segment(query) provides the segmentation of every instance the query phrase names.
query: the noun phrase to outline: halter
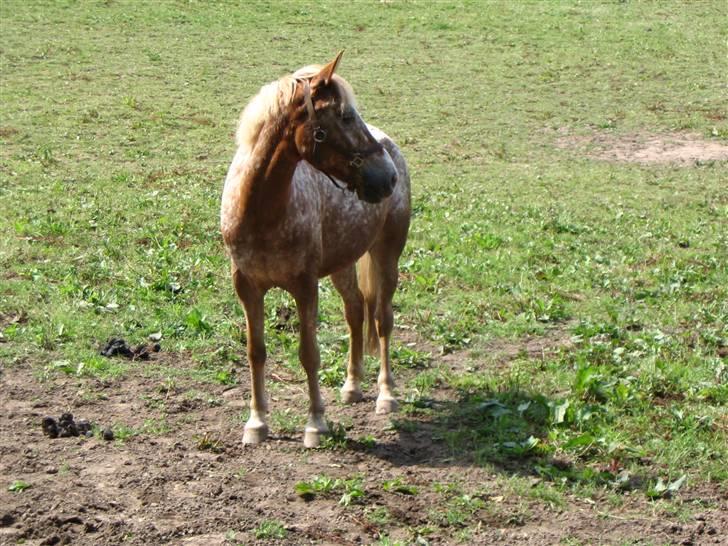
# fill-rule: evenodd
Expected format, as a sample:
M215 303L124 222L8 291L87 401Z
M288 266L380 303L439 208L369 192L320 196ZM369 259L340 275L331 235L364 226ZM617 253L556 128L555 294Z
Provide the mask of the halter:
M303 80L304 88L304 101L308 114L309 119L312 123L313 127L312 133L314 144L313 154L316 155L317 144L321 144L325 142L328 136L326 131L318 124L315 110L311 96L310 82L307 80ZM359 152L356 152L350 155L348 150L345 150L332 141L328 144L345 156L350 156L349 166L358 169L362 167L365 158L382 150L383 146L379 142L375 141L375 143ZM324 173L336 187L343 190L333 177L324 172ZM347 182L347 188L351 191L355 190L354 184Z

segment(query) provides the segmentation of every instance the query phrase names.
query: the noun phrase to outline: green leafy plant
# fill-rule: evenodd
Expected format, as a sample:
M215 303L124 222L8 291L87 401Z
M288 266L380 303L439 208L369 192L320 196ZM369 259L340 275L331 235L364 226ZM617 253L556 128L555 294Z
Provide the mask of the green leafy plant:
M19 493L33 486L32 485L22 480L16 480L8 487L8 491Z
M400 478L396 478L391 480L387 480L382 483L382 487L384 491L401 493L407 495L417 495L419 491L417 487L406 483Z
M297 482L294 488L297 494L306 500L313 500L317 495L328 496L335 492L341 492L339 504L346 506L362 501L365 495L363 484L363 479L360 477L345 479L338 478L334 479L327 476L316 476L310 481Z
M254 532L256 539L285 539L288 533L283 523L277 520L264 520L255 528Z

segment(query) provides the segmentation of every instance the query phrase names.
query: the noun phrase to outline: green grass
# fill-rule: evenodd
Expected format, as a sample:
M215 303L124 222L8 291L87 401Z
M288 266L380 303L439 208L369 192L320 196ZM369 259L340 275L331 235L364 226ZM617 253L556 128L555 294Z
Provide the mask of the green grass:
M418 494L418 489L415 485L408 484L400 478L396 478L391 480L387 480L382 483L382 489L387 492L395 492L400 493L406 495L413 495L413 496Z
M724 145L728 140L724 90L726 32L720 3L626 2L500 2L483 9L481 2L248 3L6 2L0 3L2 85L0 89L0 359L5 366L31 364L39 376L119 377L142 365L99 358L98 347L113 334L138 344L159 331L163 351L191 354L195 369L145 368L159 382L186 375L208 383L235 384L243 362L242 313L232 291L217 225L221 185L234 150L231 136L240 110L261 85L304 64L326 61L345 46L341 71L357 92L363 116L395 137L408 159L413 178L413 221L396 302L396 320L445 354L456 352L468 369L451 370L428 348L394 344L395 373L402 377L404 410L393 424L401 431L416 430L423 418L455 456L508 472L537 473L544 481L534 494L557 506L565 490L587 495L601 488L612 492L635 488L660 497L685 474L684 488L701 481L725 482L728 318L728 192L725 161L683 166L604 162L556 145L560 134L611 139L689 130ZM322 384L339 387L346 358L341 305L329 282L321 288ZM299 378L294 319L281 319L294 306L289 296L275 291L267 297L267 335L270 358ZM491 349L553 334L564 342L559 352L542 355L521 352L503 364ZM277 413L275 427L289 433L299 422L292 414ZM447 404L433 404L429 397L440 390L453 395ZM454 503L454 522L471 508ZM329 446L346 446L343 428ZM148 433L164 433L156 424L149 424Z
M274 520L265 520L259 524L254 531L255 538L260 539L284 539L287 535L287 530L281 522Z
M341 493L339 504L346 507L354 503L361 503L365 496L362 477L357 477L346 479L334 478L324 475L316 476L310 481L304 481L296 483L294 489L296 493L306 501L311 501L317 496L330 496L335 493Z

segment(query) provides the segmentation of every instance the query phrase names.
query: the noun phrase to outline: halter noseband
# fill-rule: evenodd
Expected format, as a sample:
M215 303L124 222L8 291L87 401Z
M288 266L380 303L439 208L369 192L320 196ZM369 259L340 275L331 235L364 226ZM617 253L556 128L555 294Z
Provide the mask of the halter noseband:
M311 89L309 80L303 80L304 90L304 101L308 114L309 119L313 125L314 156L316 153L316 144L320 144L325 142L328 136L326 131L318 124L315 110L311 96ZM365 158L382 150L383 146L379 142L375 141L373 145L368 147L362 151L353 153L349 162L349 166L358 169L362 167ZM329 142L329 145L340 152L345 156L350 155L348 150L345 150L333 142ZM336 181L335 179L326 173L323 173L340 189L344 190ZM354 191L353 183L347 183L348 189Z

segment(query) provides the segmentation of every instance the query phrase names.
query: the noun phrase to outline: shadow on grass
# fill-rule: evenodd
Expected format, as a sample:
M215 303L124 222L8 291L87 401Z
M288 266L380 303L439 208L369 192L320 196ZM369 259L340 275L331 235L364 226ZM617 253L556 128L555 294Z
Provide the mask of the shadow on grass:
M397 466L427 465L439 467L450 466L454 467L475 466L487 467L510 476L537 477L548 481L589 485L601 485L610 484L621 489L632 489L643 486L643 481L633 476L620 482L617 468L610 469L601 457L590 458L589 434L575 435L568 445L581 456L556 456L555 442L552 437L563 423L569 408L569 403L519 389L499 391L484 389L473 392L461 392L456 401L438 401L427 398L420 398L406 402L400 415L392 419L393 428L398 432L395 442L381 443L370 449L350 444L355 449L366 449L375 456Z

